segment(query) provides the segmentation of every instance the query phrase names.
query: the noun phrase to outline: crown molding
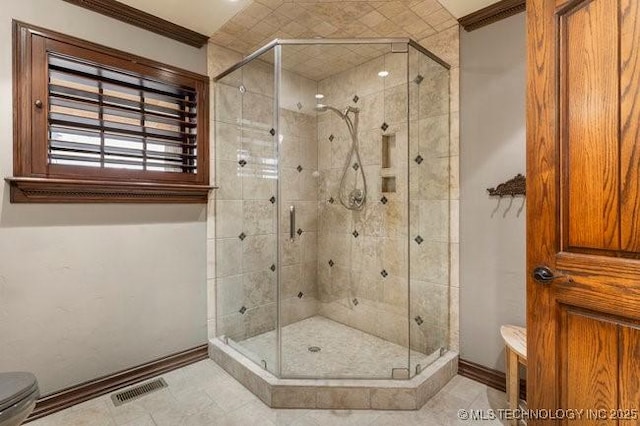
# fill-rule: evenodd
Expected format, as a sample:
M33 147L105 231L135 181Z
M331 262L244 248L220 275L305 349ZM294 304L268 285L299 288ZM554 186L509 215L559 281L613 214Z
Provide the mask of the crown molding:
M198 48L207 44L209 37L153 15L115 0L62 0L67 2L138 27Z
M467 31L472 31L482 27L509 17L513 15L517 14L526 10L526 0L502 0L496 3L460 18L458 21L461 26Z

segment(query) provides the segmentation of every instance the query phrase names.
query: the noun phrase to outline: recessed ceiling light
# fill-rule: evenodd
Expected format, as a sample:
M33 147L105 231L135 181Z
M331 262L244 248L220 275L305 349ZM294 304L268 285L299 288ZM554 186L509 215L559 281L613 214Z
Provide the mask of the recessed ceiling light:
M324 95L319 93L315 95L315 98L318 99L323 99L324 97Z
M388 76L389 74L389 72L385 70L378 72L378 76L383 78Z

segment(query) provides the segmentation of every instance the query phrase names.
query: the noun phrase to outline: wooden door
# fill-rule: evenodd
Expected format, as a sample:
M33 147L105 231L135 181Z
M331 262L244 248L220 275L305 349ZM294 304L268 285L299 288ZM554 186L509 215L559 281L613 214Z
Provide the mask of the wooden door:
M584 409L579 425L602 424L640 425L637 412L640 403L640 0L528 0L527 5L528 49L527 126L527 246L528 407L534 409ZM566 420L532 421L528 424L566 424ZM626 421L614 418L620 414L625 415Z

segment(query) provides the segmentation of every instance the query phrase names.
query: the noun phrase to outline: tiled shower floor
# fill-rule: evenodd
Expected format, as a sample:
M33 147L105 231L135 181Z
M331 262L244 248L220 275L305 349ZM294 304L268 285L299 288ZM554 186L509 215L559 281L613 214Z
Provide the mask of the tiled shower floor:
M407 368L409 364L409 352L407 348L390 342L320 316L316 316L288 325L282 329L282 378L298 377L323 378L391 378L392 368ZM259 363L264 359L267 363L268 369L272 372L275 365L276 347L276 334L275 330L236 343L234 347L253 360ZM418 363L424 368L440 357L438 352L427 355L411 350L411 370L415 372L415 367ZM319 352L308 351L313 346L321 348Z

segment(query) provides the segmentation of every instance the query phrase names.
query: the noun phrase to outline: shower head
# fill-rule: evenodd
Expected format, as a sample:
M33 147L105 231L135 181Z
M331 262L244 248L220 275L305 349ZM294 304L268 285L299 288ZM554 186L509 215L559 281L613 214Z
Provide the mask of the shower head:
M317 104L314 109L318 112L323 113L327 111L331 108L332 110L337 111L336 109L324 104Z

